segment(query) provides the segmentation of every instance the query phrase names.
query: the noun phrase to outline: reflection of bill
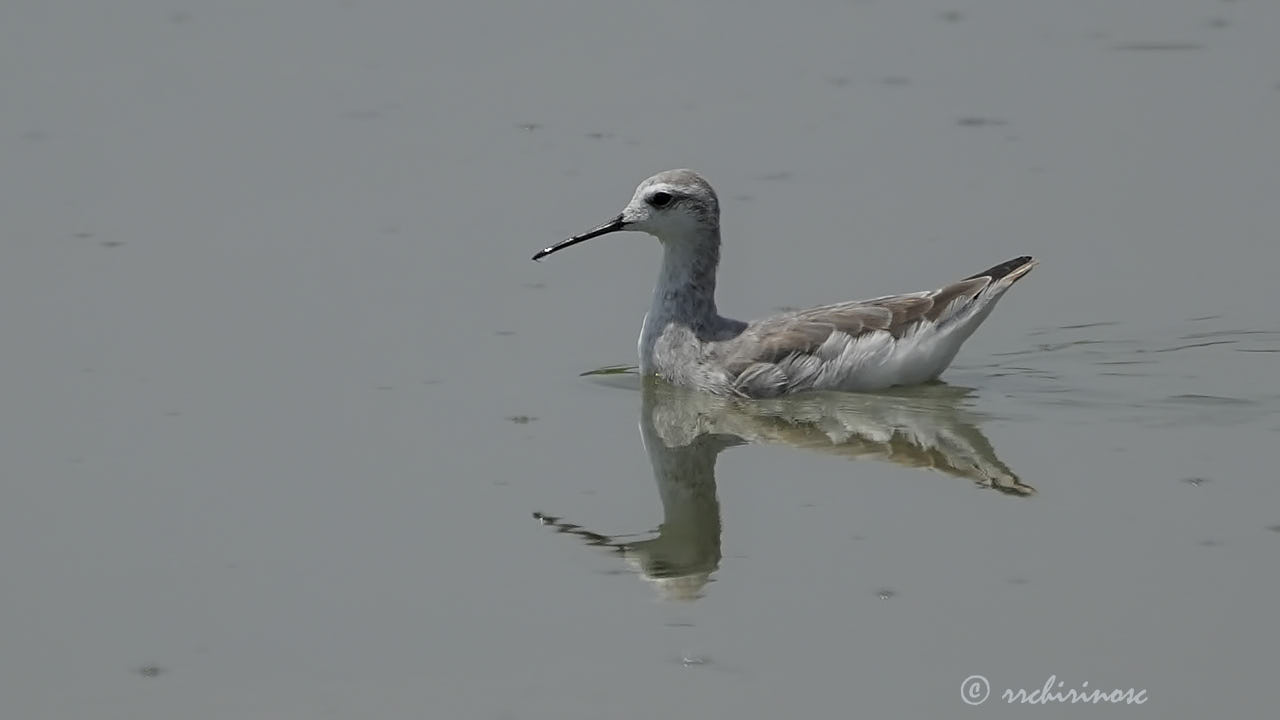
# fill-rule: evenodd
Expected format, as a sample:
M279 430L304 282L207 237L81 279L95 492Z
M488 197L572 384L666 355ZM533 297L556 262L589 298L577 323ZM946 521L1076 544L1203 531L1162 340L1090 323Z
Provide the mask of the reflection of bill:
M783 444L858 459L876 459L910 467L927 468L972 480L975 484L1019 497L1035 493L1001 462L964 405L968 390L940 385L915 388L898 395L812 394L768 401L744 401L713 396L648 379L644 383L640 429L658 486L664 516L655 536L639 540L594 532L554 516L535 512L535 517L560 531L579 536L589 544L609 548L623 556L668 599L698 599L720 560L721 520L715 473L716 457L726 448L747 443Z

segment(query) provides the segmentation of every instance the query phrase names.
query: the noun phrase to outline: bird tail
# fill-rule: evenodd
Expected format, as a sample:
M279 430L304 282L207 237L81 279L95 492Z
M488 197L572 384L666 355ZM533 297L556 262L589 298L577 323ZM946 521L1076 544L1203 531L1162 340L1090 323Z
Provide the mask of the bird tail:
M990 288L997 285L1009 286L1031 271L1039 263L1031 256L1021 256L1004 262L964 279L971 280L985 277L990 279Z

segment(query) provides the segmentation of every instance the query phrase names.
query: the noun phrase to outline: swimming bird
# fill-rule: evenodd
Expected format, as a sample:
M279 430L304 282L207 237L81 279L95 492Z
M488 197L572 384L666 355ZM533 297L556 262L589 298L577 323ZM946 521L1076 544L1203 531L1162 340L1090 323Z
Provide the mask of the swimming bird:
M947 368L962 345L990 313L1004 293L1038 264L1031 256L1018 257L932 291L915 292L833 304L779 314L748 322L721 317L715 302L716 275L720 257L720 207L715 190L700 174L686 168L661 172L641 182L624 211L606 223L537 252L535 260L598 236L621 231L640 231L656 237L664 248L661 270L638 342L641 373L720 395L765 398L813 390L872 391L933 381Z

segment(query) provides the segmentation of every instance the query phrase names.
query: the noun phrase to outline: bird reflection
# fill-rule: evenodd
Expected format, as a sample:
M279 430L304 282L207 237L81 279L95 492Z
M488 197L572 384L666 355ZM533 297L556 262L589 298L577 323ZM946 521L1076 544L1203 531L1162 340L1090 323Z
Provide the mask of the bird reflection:
M895 394L814 393L780 399L743 401L680 388L652 379L644 379L640 430L656 479L663 508L663 522L653 536L634 541L633 536L597 533L553 515L535 512L534 516L545 525L620 554L668 600L693 600L699 598L721 559L721 518L716 486L715 468L718 455L728 447L750 443L784 444L855 459L875 459L915 468L926 468L973 481L976 485L1016 497L1035 494L1000 460L965 405L970 389L938 384L907 389Z

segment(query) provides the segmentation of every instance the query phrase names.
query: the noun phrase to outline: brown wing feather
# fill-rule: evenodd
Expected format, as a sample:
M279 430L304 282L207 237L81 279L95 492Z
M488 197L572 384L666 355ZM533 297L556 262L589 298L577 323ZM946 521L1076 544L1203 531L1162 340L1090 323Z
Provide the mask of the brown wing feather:
M770 318L750 326L740 335L727 343L728 353L724 364L727 370L736 375L752 365L759 363L776 363L793 354L812 352L824 342L835 328L832 324L807 321L794 316L782 318Z
M726 368L735 375L758 363L776 363L795 354L812 353L828 339L833 332L842 332L854 337L870 332L887 331L895 338L900 338L922 321L936 323L945 322L995 282L1012 274L1026 274L1023 268L1034 262L1030 256L1023 256L1007 261L975 275L932 291L888 296L810 308L790 314L766 318L750 324L743 333L726 345Z
M726 365L730 372L738 372L755 363L776 363L794 354L815 352L834 332L842 332L854 337L870 332L886 331L899 338L935 305L929 294L920 294L892 296L811 308L789 315L771 317L753 323L730 344L734 346Z
M798 312L795 317L807 321L832 325L835 329L854 335L875 330L884 330L899 337L909 325L924 316L935 303L929 294L914 293L817 307Z
M990 283L990 278L984 276L960 281L943 287L931 293L930 297L933 301L933 305L924 317L933 322L938 322L953 313L955 309L962 307L973 300L980 292L988 287Z

